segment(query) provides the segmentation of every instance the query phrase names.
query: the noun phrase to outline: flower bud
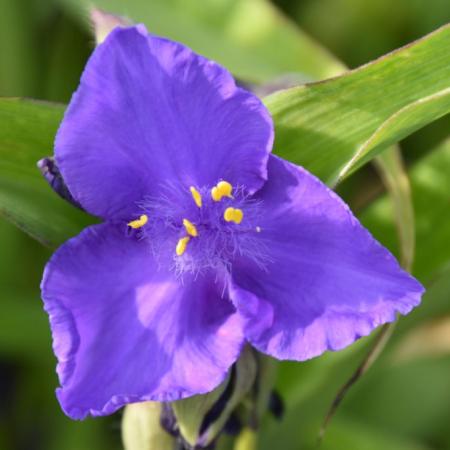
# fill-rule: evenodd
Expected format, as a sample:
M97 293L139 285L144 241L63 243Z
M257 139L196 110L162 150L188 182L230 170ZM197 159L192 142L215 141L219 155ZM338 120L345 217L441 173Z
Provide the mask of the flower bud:
M62 198L78 208L82 209L79 203L74 199L67 186L53 157L47 157L42 159L37 162L37 166L43 176L53 190Z
M237 407L248 393L254 384L256 376L256 362L254 354L250 347L246 347L225 381L213 391L205 395L199 395L172 403L173 410L176 417L180 433L184 440L193 447L197 446L203 448L207 446L217 438Z
M91 8L90 13L91 22L95 36L96 44L97 45L101 44L106 38L111 31L117 27L125 27L133 24L126 18L108 13L97 8Z
M234 446L234 450L257 450L257 435L255 431L250 428L245 428L241 433L237 439Z
M135 403L127 405L124 411L122 422L122 437L125 450L173 450L175 443L174 438L167 433L160 425L161 410L162 404L155 402L144 402L142 403Z

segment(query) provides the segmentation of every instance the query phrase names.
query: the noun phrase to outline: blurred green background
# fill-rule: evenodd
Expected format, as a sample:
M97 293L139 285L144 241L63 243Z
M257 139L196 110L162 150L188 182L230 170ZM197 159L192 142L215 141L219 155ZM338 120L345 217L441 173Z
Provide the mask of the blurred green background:
M448 140L450 121L447 116L408 137L401 145L411 179L417 234L414 274L429 288L423 306L401 320L386 350L373 368L353 389L334 418L322 445L324 449L360 450L381 449L403 450L450 449L450 144ZM39 285L43 267L51 253L0 216L0 450L45 450L120 449L120 412L112 417L74 422L63 416L54 394L57 381L48 323L39 297ZM95 45L85 14L76 0L0 0L0 96L23 96L66 103L75 89L87 58ZM299 27L352 69L426 34L450 21L450 1L443 0L275 0L273 14L285 14L290 22L280 22L279 27ZM370 337L337 354L331 354L303 364L283 363L277 384L287 403L286 418L280 423L269 419L263 426L260 443L261 449L313 449L320 423L333 396L367 351ZM220 47L223 15L234 2L230 0L158 0L154 2L156 32L173 36L191 45L211 33L211 42ZM337 189L376 237L398 255L392 205L375 170L366 166ZM99 2L113 13L117 5L145 10L152 0L106 1ZM219 52L207 55L225 63L248 50L224 46ZM238 25L250 33L264 18L252 12ZM271 50L276 63L276 54L290 51L276 46ZM243 73L252 73L252 54ZM41 155L51 155L52 148L44 148ZM314 73L314 53L308 63ZM263 69L269 78L271 61ZM199 31L199 20L208 25Z

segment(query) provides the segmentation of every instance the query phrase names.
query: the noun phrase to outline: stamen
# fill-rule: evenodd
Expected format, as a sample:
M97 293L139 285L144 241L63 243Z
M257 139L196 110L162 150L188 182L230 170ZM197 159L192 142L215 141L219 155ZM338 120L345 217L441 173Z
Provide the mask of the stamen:
M193 237L197 237L198 236L198 232L196 226L191 222L187 219L183 219L183 224L188 234Z
M141 215L139 219L134 220L128 223L127 225L134 229L138 229L144 226L148 221L148 216L144 214L145 215Z
M244 215L242 210L237 208L228 207L224 212L223 216L225 221L229 222L233 222L237 224L241 223L243 219L243 215Z
M227 197L232 198L232 189L233 189L231 184L225 181L220 181L216 186L211 189L211 195L214 201L219 202L223 197Z
M191 186L190 189L191 194L197 207L201 208L202 206L202 197L201 195L195 187Z
M177 244L176 249L176 254L179 256L183 255L185 253L187 246L188 242L190 241L190 237L189 236L185 236L187 237L180 238Z

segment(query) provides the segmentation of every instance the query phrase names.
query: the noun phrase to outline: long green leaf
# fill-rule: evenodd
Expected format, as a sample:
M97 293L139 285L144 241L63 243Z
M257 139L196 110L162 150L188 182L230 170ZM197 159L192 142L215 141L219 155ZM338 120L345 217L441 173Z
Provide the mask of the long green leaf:
M302 165L332 185L356 167L413 131L450 112L450 99L448 95L450 84L450 26L445 26L413 43L360 68L333 79L285 90L267 97L265 102L273 116L276 129L275 152L285 158Z
M64 111L64 106L47 103L16 99L0 99L0 215L9 220L46 246L55 247L71 236L77 234L83 226L92 222L92 218L68 204L54 193L40 174L36 164L39 159L53 153L53 139Z
M388 146L397 142L427 124L441 117L450 111L450 87L437 93L421 99L408 105L394 114L384 122L379 127L358 149L351 159L344 167L338 175L339 180L346 177L369 160L376 154L383 150Z

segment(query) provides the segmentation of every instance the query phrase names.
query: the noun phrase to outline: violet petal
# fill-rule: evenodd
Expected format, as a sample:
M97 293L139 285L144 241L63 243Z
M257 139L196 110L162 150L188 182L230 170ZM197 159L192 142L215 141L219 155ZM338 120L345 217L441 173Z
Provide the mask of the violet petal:
M58 358L58 370L61 386L56 393L64 410L72 418L80 419L88 415L103 415L112 413L126 403L151 400L170 401L212 390L224 379L229 368L238 357L243 341L239 318L230 302L222 296L224 286L209 275L179 279L156 264L146 244L134 237L126 237L123 228L107 224L88 227L80 235L64 244L52 257L46 268L42 285L42 296L51 322L54 350Z
M75 199L90 213L109 219L129 219L137 203L147 196L157 196L168 180L186 186L213 186L222 178L235 185L244 185L250 193L260 188L266 178L266 165L273 139L272 121L264 106L256 96L236 86L232 76L221 66L194 53L183 45L161 38L149 36L141 25L128 28L116 28L93 53L82 76L80 85L72 99L56 138L55 149L56 159L66 182Z
M231 297L246 322L245 333L249 341L259 350L280 359L305 360L319 355L325 351L342 349L381 324L395 320L397 313L406 314L419 304L424 289L415 279L401 268L395 258L364 229L343 201L320 181L306 171L274 156L270 156L268 168L268 181L255 197L263 202L266 215L261 218L260 235L269 250L270 262L262 269L243 257L233 265L233 285Z

